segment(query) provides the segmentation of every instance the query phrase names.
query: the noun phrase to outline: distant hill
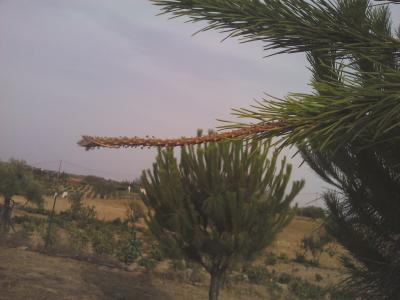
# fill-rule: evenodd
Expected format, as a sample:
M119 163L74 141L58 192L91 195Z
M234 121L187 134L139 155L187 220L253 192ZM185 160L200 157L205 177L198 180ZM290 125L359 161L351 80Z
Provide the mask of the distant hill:
M123 198L129 196L128 190L131 186L131 192L139 192L139 187L137 183L125 181L117 181L91 175L85 176L61 172L59 176L57 171L47 170L26 165L26 172L31 172L36 180L40 181L47 195L53 195L55 191L71 193L72 192L81 192L85 198L100 198L104 199L115 198ZM0 163L7 164L7 162L2 162Z

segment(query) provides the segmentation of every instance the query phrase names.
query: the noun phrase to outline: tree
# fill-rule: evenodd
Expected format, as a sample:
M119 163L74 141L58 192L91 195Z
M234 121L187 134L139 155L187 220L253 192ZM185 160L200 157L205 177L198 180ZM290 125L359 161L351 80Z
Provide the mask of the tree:
M398 298L398 264L395 259L397 250L398 222L394 216L398 216L399 206L398 184L400 159L399 152L400 123L399 78L399 54L400 44L399 33L394 33L387 4L400 1L339 0L335 1L323 0L152 0L166 13L176 17L185 17L194 22L208 22L204 30L216 29L238 38L243 42L261 41L269 53L277 54L306 53L312 75L311 85L312 93L291 93L283 99L270 98L259 101L250 109L238 109L234 111L238 117L254 119L256 124L233 124L227 128L248 129L205 138L201 140L191 138L171 140L149 139L104 139L85 137L81 144L87 148L103 146L180 146L212 140L222 140L233 137L255 136L259 138L280 137L284 145L296 145L301 148L306 160L323 179L337 187L341 194L331 192L325 195L330 213L330 229L355 257L360 259L362 269L355 271L351 280L358 286L364 288L358 290L363 297L380 298ZM365 239L371 235L371 242Z
M350 144L343 149L328 153L317 151L311 145L301 148L302 155L309 164L321 177L336 187L338 191L331 191L324 194L324 198L329 210L329 216L327 220L327 231L352 254L353 260L343 256L343 261L351 274L344 287L365 299L400 299L400 263L399 259L400 247L399 239L400 235L400 222L398 217L400 213L400 170L398 165L393 164L393 156L397 160L399 151L398 145L386 150L387 145L381 145L360 150L358 145Z
M146 191L144 198L149 210L147 221L149 228L168 255L182 257L200 264L211 276L209 299L217 299L223 276L234 264L250 259L259 252L272 243L277 233L288 224L295 212L289 205L304 185L304 181L294 181L289 192L285 194L292 167L283 159L277 172L278 150L274 152L269 160L270 142L245 141L228 141L220 143L210 143L182 148L179 165L171 149L160 151L151 171L143 172L142 181Z
M42 188L39 182L34 179L31 172L25 162L16 160L11 160L8 162L0 162L0 194L4 199L4 204L1 209L0 224L0 232L7 233L12 226L11 219L14 203L12 199L13 196L18 195L24 196L27 200L37 205L43 205Z
M263 99L251 109L240 109L235 111L239 117L252 118L262 123L281 122L279 126L271 130L257 133L258 137L280 136L284 145L294 144L299 147L306 162L327 182L336 187L339 192L332 191L324 195L329 212L328 230L353 256L358 261L344 260L351 273L346 286L362 298L381 299L400 299L400 265L398 261L400 228L398 218L400 207L399 181L400 177L399 120L400 104L398 93L400 39L393 34L389 8L383 5L375 6L373 1L361 0L321 1L206 1L155 1L167 13L188 17L193 21L209 21L208 29L221 29L247 41L259 40L266 43L266 50L280 49L282 53L304 52L307 56L312 74L311 86L314 91L308 94L293 93L282 99Z

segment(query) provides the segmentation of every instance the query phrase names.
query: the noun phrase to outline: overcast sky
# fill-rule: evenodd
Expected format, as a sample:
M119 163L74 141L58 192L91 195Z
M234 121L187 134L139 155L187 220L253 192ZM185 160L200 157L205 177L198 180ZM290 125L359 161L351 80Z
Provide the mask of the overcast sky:
M309 72L303 55L283 55L265 59L261 44L239 44L237 40L221 41L224 36L216 32L208 32L191 37L201 26L185 23L183 19L168 20L168 16L156 16L159 9L146 0L0 0L0 159L5 160L12 158L23 159L34 166L56 170L59 160L63 160L63 170L79 174L93 174L116 179L131 179L139 177L142 170L151 166L156 150L141 149L86 151L75 144L82 135L129 136L153 135L160 137L192 136L198 128L208 129L221 125L216 119L232 119L230 108L248 107L254 99L260 99L265 91L280 98L289 92L308 91ZM291 160L295 167L294 178L306 178L306 185L298 200L303 204L314 199L326 186L305 165L298 169L300 158Z

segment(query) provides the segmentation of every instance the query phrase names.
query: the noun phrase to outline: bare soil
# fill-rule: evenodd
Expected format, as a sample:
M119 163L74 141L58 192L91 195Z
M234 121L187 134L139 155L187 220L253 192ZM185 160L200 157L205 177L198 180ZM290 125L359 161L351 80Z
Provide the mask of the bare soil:
M74 300L78 299L87 300L123 299L142 300L184 300L191 299L196 300L207 299L207 285L196 286L172 279L166 278L162 275L150 272L130 272L66 258L52 257L38 253L20 249L0 247L0 300L38 300L69 299ZM241 284L232 289L223 289L221 293L221 300L269 299L265 289L261 286L246 284Z

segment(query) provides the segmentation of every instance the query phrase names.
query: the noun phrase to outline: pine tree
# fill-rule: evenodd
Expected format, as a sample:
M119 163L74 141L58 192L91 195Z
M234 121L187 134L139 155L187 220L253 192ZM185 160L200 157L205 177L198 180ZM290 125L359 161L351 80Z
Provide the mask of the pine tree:
M235 111L239 117L253 118L263 123L280 122L284 125L272 130L258 133L258 137L281 136L284 145L295 144L300 148L306 162L327 182L336 187L339 192L330 191L324 195L329 211L328 231L352 254L356 261L345 259L344 264L352 273L344 286L363 298L376 299L400 299L400 265L398 257L400 250L400 230L398 218L400 211L400 136L399 119L400 105L398 92L400 40L398 36L394 36L388 7L383 5L374 6L372 1L362 0L320 1L156 1L166 12L179 16L184 15L195 21L209 21L208 29L215 28L230 31L233 36L240 36L246 41L260 40L267 43L266 50L281 48L283 53L306 52L312 74L311 86L315 90L310 94L290 94L282 100L264 99L251 109L242 109Z
M312 70L322 70L326 75L312 79L311 86L316 90L324 93L291 93L283 99L269 98L263 99L255 104L252 109L238 109L234 111L238 117L255 119L257 124L238 123L228 127L243 129L200 138L159 139L155 138L105 138L84 136L79 144L89 149L99 147L178 146L225 139L234 137L255 136L262 138L280 136L285 145L301 143L308 139L314 140L320 149L333 144L338 148L356 137L361 138L367 143L386 141L390 139L398 142L398 135L393 131L399 125L400 102L397 94L400 75L398 64L400 44L399 36L393 34L388 7L384 3L395 3L399 1L340 0L336 1L320 0L151 0L154 4L160 6L162 12L174 17L186 17L192 22L202 22L207 24L203 30L219 30L231 37L239 38L241 42L263 42L268 55L299 53L307 53Z
M18 195L24 196L27 200L38 205L43 205L42 188L39 182L33 179L33 177L26 164L23 161L11 160L8 162L0 162L0 194L4 199L4 203L1 208L0 223L0 233L7 233L12 225L11 220L12 212L14 205L12 198L13 196Z
M159 0L153 0L153 4L160 5L162 12L175 17L186 17L189 21L207 23L204 30L217 29L244 42L258 41L263 43L268 54L306 53L312 75L311 85L312 93L291 93L282 99L270 98L261 100L250 109L238 109L234 111L238 117L254 119L257 123L248 125L241 123L228 126L248 130L207 137L201 140L188 138L171 140L149 139L106 139L85 137L81 144L87 148L109 146L177 146L235 137L254 136L258 138L280 137L284 145L296 145L301 148L305 159L322 178L337 187L341 194L329 193L325 195L331 216L330 230L360 262L351 267L354 271L351 281L363 297L395 299L400 297L397 288L400 284L398 264L398 222L399 202L398 185L400 158L399 145L400 130L399 67L400 34L393 29L388 3L399 3L400 1L338 0Z
M232 141L219 143L210 143L182 148L179 164L175 158L172 149L160 151L151 171L144 172L142 179L146 192L144 198L149 210L147 221L150 230L156 236L165 252L172 257L181 257L199 264L211 275L209 299L217 299L224 274L237 263L249 260L272 243L277 233L289 223L294 212L290 205L303 186L304 181L294 181L288 194L284 194L290 180L291 166L283 159L277 171L278 151L274 152L269 160L270 142L250 142Z
M337 191L331 191L324 194L324 198L330 212L327 224L327 229L351 254L353 258L343 257L344 266L349 270L351 275L345 282L344 288L365 299L400 299L400 262L399 258L400 248L400 166L393 163L393 158L398 160L399 145L392 145L393 148L388 149L386 144L362 149L354 142L339 150L322 153L310 144L301 148L301 152L305 160L323 179L336 187Z

